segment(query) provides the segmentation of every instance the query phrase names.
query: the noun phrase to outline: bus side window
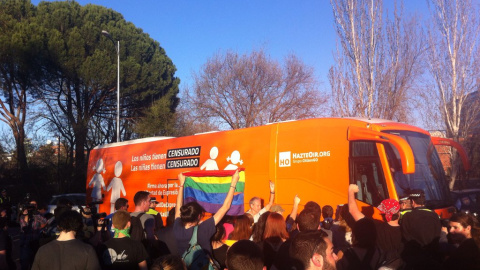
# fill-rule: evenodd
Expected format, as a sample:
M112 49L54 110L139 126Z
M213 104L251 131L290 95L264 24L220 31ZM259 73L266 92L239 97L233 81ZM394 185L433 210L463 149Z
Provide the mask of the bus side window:
M355 142L351 142L350 163L351 173L350 171L351 183L357 184L359 188L359 191L357 195L357 199L371 205L376 206L380 204L382 200L388 197L388 193L386 189L384 176L381 170L380 162L375 142L353 141Z

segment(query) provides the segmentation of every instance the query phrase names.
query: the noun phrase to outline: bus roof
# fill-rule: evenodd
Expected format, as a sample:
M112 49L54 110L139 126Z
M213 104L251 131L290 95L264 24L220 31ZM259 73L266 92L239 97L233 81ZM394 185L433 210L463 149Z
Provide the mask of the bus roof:
M369 124L376 126L374 129L378 131L389 130L408 130L430 135L428 132L420 128L404 123L391 120L376 118L349 117L334 117L326 118L316 118L297 120L289 120L269 123L265 125L268 125L297 122L301 121L318 120L347 120L363 122ZM120 146L147 142L151 142L169 139L175 138L176 137L161 136L159 137L153 137L131 140L122 142L118 142L102 145L97 146L93 149L101 149ZM198 135L202 135L212 133L221 132L223 131L210 131L196 134L192 136Z
M175 138L175 137L160 136L158 137L153 137L138 139L120 142L118 142L102 145L97 146L93 149L101 149L113 147L122 146L127 145L140 143L147 142L159 141L168 139Z

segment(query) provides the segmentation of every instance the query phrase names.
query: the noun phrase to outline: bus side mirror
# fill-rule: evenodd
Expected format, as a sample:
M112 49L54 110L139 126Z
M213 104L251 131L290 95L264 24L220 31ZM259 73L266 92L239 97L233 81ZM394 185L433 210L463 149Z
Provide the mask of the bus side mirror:
M415 171L415 165L414 156L411 148L407 141L399 136L391 134L376 131L365 128L352 126L348 128L347 135L347 139L350 141L365 141L386 142L390 143L397 149L401 159L402 166L402 170L404 174L413 174Z
M466 152L462 146L458 143L451 139L445 138L435 137L431 137L431 138L433 145L439 145L450 146L455 148L459 154L462 161L463 166L466 171L470 170L470 165L467 156Z

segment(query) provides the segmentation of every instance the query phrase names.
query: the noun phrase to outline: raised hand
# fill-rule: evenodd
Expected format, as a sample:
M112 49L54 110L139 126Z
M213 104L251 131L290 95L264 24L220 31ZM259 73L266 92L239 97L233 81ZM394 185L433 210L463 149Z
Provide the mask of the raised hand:
M237 169L232 177L232 180L231 185L234 186L236 185L239 180L240 176L239 175L239 169Z
M184 177L183 173L181 173L178 175L178 179L180 183L180 186L183 186L185 181L185 175Z
M358 193L359 189L359 187L355 184L350 184L349 187L349 192Z
M270 192L273 193L275 192L275 185L271 180L270 182Z
M300 197L299 199L298 195L295 195L294 200L294 205L298 205L300 202Z

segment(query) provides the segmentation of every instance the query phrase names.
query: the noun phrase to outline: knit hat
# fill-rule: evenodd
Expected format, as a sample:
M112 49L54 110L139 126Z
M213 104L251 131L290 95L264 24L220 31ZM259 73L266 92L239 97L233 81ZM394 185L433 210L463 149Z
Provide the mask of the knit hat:
M393 199L386 199L381 202L381 204L376 208L383 214L385 214L385 219L386 217L387 222L391 221L393 214L395 214L399 212L400 208L399 202Z

